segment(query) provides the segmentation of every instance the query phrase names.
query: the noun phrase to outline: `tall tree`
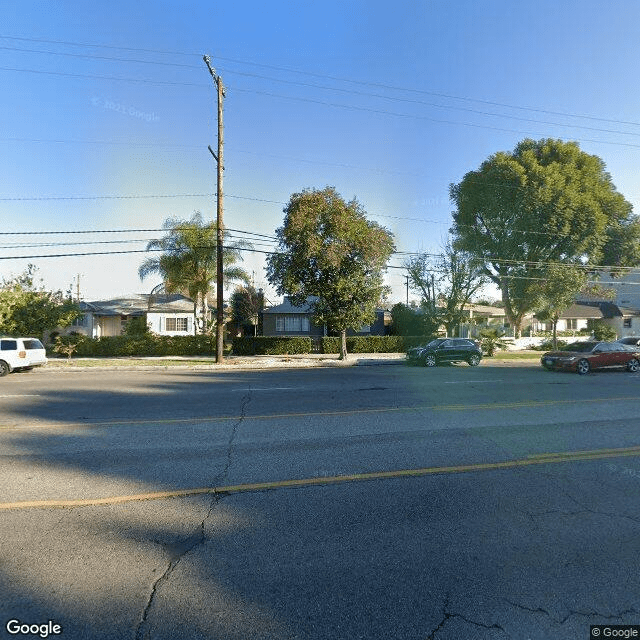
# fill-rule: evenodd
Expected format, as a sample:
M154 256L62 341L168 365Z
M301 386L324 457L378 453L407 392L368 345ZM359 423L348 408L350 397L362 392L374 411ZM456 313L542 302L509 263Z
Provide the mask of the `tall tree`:
M536 141L528 139L518 144L513 152L500 152L489 157L478 170L467 173L459 184L450 185L450 198L457 208L453 215L454 246L478 258L485 274L500 288L506 313L518 336L525 314L533 309L531 290L536 278L544 276L544 263L554 262L575 263L582 259L595 264L605 256L623 262L637 261L638 255L632 249L640 234L640 227L632 213L632 207L616 189L601 158L581 152L577 143L548 139Z
M442 324L446 327L447 335L454 335L458 327L466 318L466 308L474 295L485 283L486 279L475 258L468 253L454 248L450 242L445 242L441 254L434 256L424 253L412 258L405 264L412 288L422 295L421 305L425 313L432 318L436 327Z
M0 333L43 338L45 332L69 326L78 317L82 314L77 304L59 291L53 292L45 290L41 282L36 280L37 268L33 265L29 265L23 273L10 279L4 279L0 288Z
M244 286L238 286L233 293L230 300L233 321L240 327L246 328L251 327L254 335L257 335L260 314L264 305L264 295L261 289L257 291L254 286L249 284Z
M216 279L216 234L217 230L215 222L205 223L200 212L195 212L189 221L171 217L164 222L163 227L168 233L162 238L151 240L147 245L147 251L160 251L160 256L147 258L139 268L139 275L141 280L152 274L161 275L167 293L184 293L194 301L194 310L198 319L199 331L205 334L208 330L208 296ZM224 275L225 281L240 281L248 283L250 278L246 271L233 265L242 260L240 249L250 246L247 242L227 243L223 249Z
M561 314L575 302L576 295L586 287L588 279L588 275L584 268L573 265L566 265L556 264L547 266L545 277L534 284L531 289L537 315L542 320L550 320L552 324L553 349L557 349L557 325Z
M267 277L279 294L289 294L294 304L303 305L311 295L315 298L311 305L314 323L327 325L341 335L341 359L347 358L346 331L349 327L357 331L363 324L373 323L375 316L375 309L384 294L383 276L387 261L394 249L393 236L388 230L368 220L362 207L355 199L347 203L332 186L321 190L307 190L292 195L284 210L285 218L283 226L276 230L280 252L267 257Z

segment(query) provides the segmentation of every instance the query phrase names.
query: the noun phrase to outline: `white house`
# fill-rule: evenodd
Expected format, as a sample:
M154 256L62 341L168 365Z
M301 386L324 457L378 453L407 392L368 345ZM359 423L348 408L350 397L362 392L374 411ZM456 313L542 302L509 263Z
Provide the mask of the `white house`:
M67 332L74 331L95 338L106 336L117 336L123 333L127 323L132 318L145 317L150 331L156 334L169 336L194 335L196 326L193 300L179 294L136 294L131 296L109 300L85 302L79 302L83 315L74 322Z

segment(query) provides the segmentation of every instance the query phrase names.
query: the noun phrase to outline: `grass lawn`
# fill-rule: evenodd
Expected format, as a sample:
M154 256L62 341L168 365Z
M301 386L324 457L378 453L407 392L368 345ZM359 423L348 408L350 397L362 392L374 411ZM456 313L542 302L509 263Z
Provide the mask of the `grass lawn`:
M535 351L519 351L515 352L505 351L497 351L492 357L495 359L511 360L522 359L528 360L529 359L533 360L540 359L543 352L539 351ZM485 356L485 358L489 358L491 356Z

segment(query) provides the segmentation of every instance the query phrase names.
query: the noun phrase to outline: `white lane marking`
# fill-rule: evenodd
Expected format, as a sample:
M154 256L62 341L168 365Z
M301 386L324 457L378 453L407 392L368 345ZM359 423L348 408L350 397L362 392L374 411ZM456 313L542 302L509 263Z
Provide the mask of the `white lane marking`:
M501 379L490 379L488 380L471 380L449 381L444 381L443 384L465 384L469 383L490 382L503 382L503 380Z
M41 394L14 394L12 395L0 395L0 398L10 398L29 397L41 397Z
M254 388L238 389L234 389L234 391L265 391L288 390L302 390L304 387L272 387L270 388Z

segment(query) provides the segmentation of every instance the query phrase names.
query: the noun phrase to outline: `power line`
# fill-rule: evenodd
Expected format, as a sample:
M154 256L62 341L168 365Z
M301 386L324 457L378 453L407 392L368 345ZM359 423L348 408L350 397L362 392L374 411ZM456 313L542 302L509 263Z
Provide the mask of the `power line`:
M79 54L66 52L25 49L14 47L0 46L0 50L5 50L48 55L54 55L78 58L111 61L149 64L161 66L167 66L199 69L199 66L172 62L164 62L156 60L147 60L120 58L105 56L100 56L93 54Z
M199 193L195 194L145 194L115 195L69 196L47 196L13 197L0 198L0 202L41 201L74 201L97 200L124 200L147 199L195 198L214 197L214 193ZM455 221L442 221L424 218L417 218L372 212L368 212L369 216L431 224L443 224L464 227L476 228L476 224L462 224ZM287 202L249 196L244 196L229 194L224 195L228 198L271 204L287 205ZM567 237L571 234L567 233L512 229L510 233L517 233L561 237Z
M474 102L487 105L553 115L635 126L640 126L639 122L621 120L590 115L544 109L463 96L441 92L430 91L413 87L405 87L336 76L303 70L232 58L215 55L216 59L234 63L280 71L335 81L383 89L431 96L467 102ZM29 42L37 42L69 46L97 48L145 53L188 56L196 56L200 57L201 53L117 46L94 43L81 43L69 41L9 36L0 34L0 38ZM230 73L234 71L226 70Z
M163 80L155 80L136 78L128 78L112 76L106 76L95 74L80 74L64 72L49 71L34 69L22 69L10 67L0 67L0 71L18 72L25 73L29 73L67 77L82 79L99 79L103 80L127 82L159 85L182 86L191 86L204 88L208 86L204 83L167 81Z
M269 92L230 86L236 91L252 93L282 99L302 102L343 109L399 118L421 120L443 124L484 129L508 133L515 133L520 135L545 136L541 132L526 131L467 122L456 121L413 114L408 114L379 109L330 102L294 96L290 96ZM94 79L163 85L205 87L203 83L197 83L166 81L85 74L78 74L30 69L21 69L5 67L0 67L0 71L19 72L71 77L82 79ZM617 141L582 138L576 138L577 141L598 144L603 144L633 148L640 148L640 144L634 144ZM610 132L619 135L640 135L632 132ZM570 128L574 125L558 124L553 126ZM541 124L545 124L544 122L532 120ZM508 115L498 117L509 117Z
M593 131L626 135L640 136L640 133L629 132L565 123L551 122L501 113L494 113L471 108L440 104L421 100L348 89L289 80L252 73L236 71L222 68L221 71L229 74L266 80L291 85L362 96L433 107L448 110L455 110L488 116L562 127L575 128ZM80 54L65 52L49 51L0 46L0 50L6 50L39 54L64 56L77 58L146 64L198 69L200 66L179 63L104 56L100 56L93 54ZM638 126L640 123L623 123Z
M640 267L623 267L615 265L583 264L564 263L548 261L528 261L496 257L491 259L492 262L508 264L515 266L530 266L545 267L550 266L579 268L588 271L610 271L614 270L631 272L640 269ZM73 231L21 232L2 232L2 235L35 235L58 234L126 233L149 232L166 232L168 229L132 229L128 230L95 230ZM24 248L40 246L67 246L101 244L116 244L149 242L149 239L135 239L133 240L73 242L47 243L21 245L15 244L4 248ZM14 256L4 257L0 259L25 259L43 257L72 257L88 255L101 255L131 253L144 253L146 250L131 250L111 252L100 252L57 254L52 254L36 256ZM240 240L247 240L242 234L253 236L257 236L263 240L248 238L252 242L264 245L264 239L269 240L271 244L275 244L277 239L275 237L237 229L226 229L231 232L230 237ZM393 251L392 255L413 256L423 256L442 258L445 254L439 253ZM268 254L276 254L282 252L257 250L252 247L232 247L240 251L244 251ZM163 249L149 249L149 251L163 251ZM406 265L394 268L406 269ZM210 249L215 249L215 245L211 245ZM521 277L511 275L503 277Z

